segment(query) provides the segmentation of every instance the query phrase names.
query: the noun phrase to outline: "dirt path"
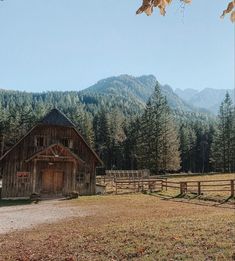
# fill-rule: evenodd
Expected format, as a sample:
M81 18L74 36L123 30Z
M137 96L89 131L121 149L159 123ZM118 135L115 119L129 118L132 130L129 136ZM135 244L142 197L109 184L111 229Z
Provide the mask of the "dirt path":
M83 208L79 208L78 206L71 206L70 201L51 200L43 201L38 204L23 205L19 206L15 206L1 207L0 210L0 234L2 234L16 230L24 229L33 227L39 224L48 223L53 223L59 220L67 218L88 216L92 214L92 210L87 209Z

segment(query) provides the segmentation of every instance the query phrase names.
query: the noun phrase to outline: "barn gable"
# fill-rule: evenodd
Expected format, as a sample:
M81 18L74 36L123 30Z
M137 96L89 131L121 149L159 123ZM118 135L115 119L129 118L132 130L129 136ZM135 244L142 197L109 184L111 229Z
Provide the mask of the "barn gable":
M51 125L62 126L71 127L75 127L75 126L70 119L67 118L62 112L57 109L53 109L38 123L42 124Z
M44 126L42 125L49 126L59 126L68 128L72 128L76 133L88 149L93 155L96 159L99 164L103 165L103 163L102 161L96 153L87 143L70 119L59 110L55 108L56 109L53 109L41 119L37 125L32 128L20 139L19 139L17 143L3 155L0 159L0 161L4 159L7 155L29 135L33 132L33 130L40 126Z
M48 159L51 161L56 161L60 160L65 161L72 161L76 160L80 163L83 164L85 163L79 156L74 153L68 148L62 145L57 143L58 144L53 144L42 150L32 155L27 159L25 161L26 163L31 161L35 159L41 159L43 160Z

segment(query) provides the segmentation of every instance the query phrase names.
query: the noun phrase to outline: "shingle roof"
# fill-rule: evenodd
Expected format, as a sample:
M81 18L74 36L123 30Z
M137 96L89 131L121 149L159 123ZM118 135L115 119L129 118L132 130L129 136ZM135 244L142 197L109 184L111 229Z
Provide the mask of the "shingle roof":
M75 126L62 112L57 109L52 109L40 122L40 124L53 125L63 126L70 127L75 127Z

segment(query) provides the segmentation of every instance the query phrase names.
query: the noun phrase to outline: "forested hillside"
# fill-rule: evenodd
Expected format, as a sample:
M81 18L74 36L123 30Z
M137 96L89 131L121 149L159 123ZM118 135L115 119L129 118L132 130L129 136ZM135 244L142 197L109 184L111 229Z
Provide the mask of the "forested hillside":
M235 140L234 136L235 130L234 112L231 99L228 94L221 106L219 117L216 118L189 105L176 95L170 87L166 85L162 86L158 84L154 76L148 76L134 77L126 75L122 75L118 77L113 77L100 81L91 87L79 92L60 92L30 93L14 91L0 90L0 121L1 155L7 150L33 125L37 122L51 109L56 107L62 111L71 119L100 156L108 169L112 168L125 169L148 168L154 173L160 173L180 171L192 172L225 171L234 170L235 166ZM220 137L227 137L225 141Z
M122 100L134 101L137 105L143 108L145 104L154 91L154 88L158 80L152 75L138 77L134 77L129 75L121 75L117 77L111 77L100 81L94 85L88 88L81 92L82 95L85 95L85 97L98 97L102 96L104 99L111 100L115 99ZM160 85L161 90L164 96L166 96L169 105L172 109L176 109L180 111L197 111L197 108L192 107L184 101L174 92L170 86L166 85Z

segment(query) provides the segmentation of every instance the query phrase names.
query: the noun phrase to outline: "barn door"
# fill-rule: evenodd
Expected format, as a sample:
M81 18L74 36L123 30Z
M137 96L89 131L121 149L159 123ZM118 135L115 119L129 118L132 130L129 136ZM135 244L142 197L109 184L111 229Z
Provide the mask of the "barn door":
M49 193L53 192L54 187L53 184L53 174L52 170L46 170L43 172L42 179L42 189L44 193Z
M56 193L61 192L62 192L63 186L63 172L61 171L55 171L54 174L54 190Z
M42 192L45 193L51 194L54 193L56 194L62 192L63 186L63 172L61 171L50 169L49 170L45 170L42 175Z

